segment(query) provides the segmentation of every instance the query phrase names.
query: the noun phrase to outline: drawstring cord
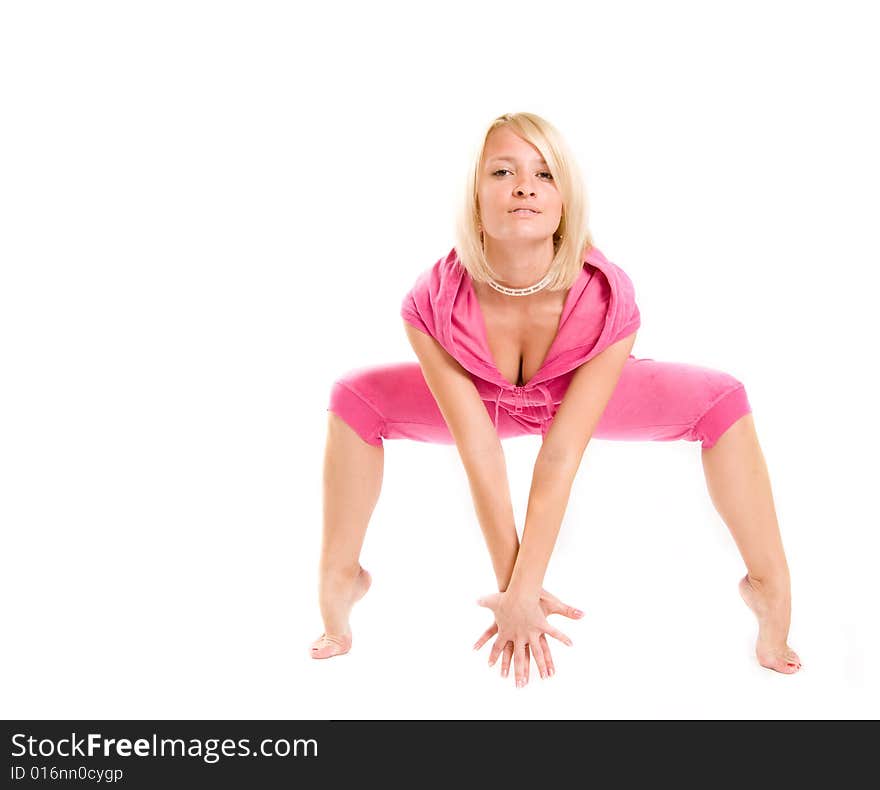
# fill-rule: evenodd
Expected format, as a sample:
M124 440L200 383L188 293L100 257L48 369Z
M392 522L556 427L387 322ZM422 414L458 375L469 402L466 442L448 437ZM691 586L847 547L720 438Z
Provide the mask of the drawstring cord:
M527 385L529 391L533 389L538 391L543 397L543 405L551 414L553 403L552 396L548 388L542 384ZM513 400L514 413L521 413L523 409L523 399L527 392L527 387L513 387L514 402ZM497 430L499 415L500 405L503 395L508 391L499 386L495 400L495 409L494 424ZM527 403L531 406L540 404L534 403Z

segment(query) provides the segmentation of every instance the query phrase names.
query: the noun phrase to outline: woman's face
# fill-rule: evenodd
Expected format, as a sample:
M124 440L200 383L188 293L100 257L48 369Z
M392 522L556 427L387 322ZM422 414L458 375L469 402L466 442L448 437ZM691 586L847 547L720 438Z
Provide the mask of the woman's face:
M539 150L504 125L492 130L487 139L477 186L479 214L485 242L489 238L505 242L546 240L556 232L562 215L562 198ZM530 208L537 212L523 211L516 212L516 208Z

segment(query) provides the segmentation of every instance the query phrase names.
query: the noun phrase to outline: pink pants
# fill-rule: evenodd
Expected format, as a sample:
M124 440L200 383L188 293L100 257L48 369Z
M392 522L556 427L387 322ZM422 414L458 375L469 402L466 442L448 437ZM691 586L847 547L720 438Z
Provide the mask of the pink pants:
M635 358L632 354L626 362L619 381L591 438L639 441L702 441L702 448L710 448L737 419L752 411L743 384L728 373L694 365ZM424 378L418 361L352 369L333 384L328 411L336 414L355 430L364 441L382 447L383 439L406 439L450 445L454 440ZM559 404L551 408L526 406L517 414L503 408L498 411L497 431L500 439L533 434L546 435ZM494 424L496 411L495 402L483 400Z

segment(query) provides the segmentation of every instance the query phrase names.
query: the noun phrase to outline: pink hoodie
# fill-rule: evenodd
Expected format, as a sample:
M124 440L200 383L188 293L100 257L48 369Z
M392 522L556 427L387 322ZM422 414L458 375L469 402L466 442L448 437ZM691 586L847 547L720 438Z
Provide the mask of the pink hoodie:
M583 268L567 295L556 335L538 372L523 386L516 386L504 379L492 360L481 310L468 273L460 263L455 248L422 273L403 301L400 314L409 323L431 336L470 373L483 400L495 403L495 424L501 405L512 415L539 420L551 419L562 400L575 369L615 342L633 333L640 327L640 314L635 301L634 285L624 271L606 259L595 246L585 253Z

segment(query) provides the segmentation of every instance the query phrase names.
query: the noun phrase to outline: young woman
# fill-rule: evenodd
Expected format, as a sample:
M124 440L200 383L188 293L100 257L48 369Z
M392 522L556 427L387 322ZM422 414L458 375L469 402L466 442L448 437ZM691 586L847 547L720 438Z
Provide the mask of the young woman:
M380 492L383 469L383 438L455 444L466 470L476 512L490 552L500 591L479 601L494 612L495 622L477 641L478 648L497 633L489 658L490 666L501 656L505 677L513 658L517 686L527 683L531 655L543 678L555 672L546 635L571 643L545 619L552 612L575 618L582 615L543 589L542 584L577 469L590 438L701 442L702 460L711 500L730 530L747 568L738 590L759 621L756 655L761 665L788 675L800 670L800 659L786 643L790 621L790 579L766 469L743 383L727 373L698 366L636 358L630 353L641 321L631 280L592 244L583 182L577 165L561 135L550 123L531 113L503 114L490 124L477 147L452 250L421 274L401 305L405 328L419 361L356 369L336 381L331 391L324 473L324 517L319 596L325 632L310 648L314 659L346 654L352 642L348 613L370 586L370 574L358 563L366 528ZM501 439L540 432L543 442L536 460L521 545L515 527Z

